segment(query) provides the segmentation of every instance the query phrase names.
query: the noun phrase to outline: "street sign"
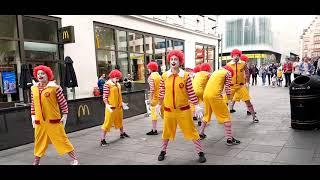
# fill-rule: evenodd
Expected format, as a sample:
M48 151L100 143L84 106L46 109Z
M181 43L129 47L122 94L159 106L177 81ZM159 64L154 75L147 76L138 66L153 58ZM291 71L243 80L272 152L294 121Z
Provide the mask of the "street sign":
M70 43L75 43L74 30L74 26L66 26L68 27L63 27L59 29L59 35L61 42L61 43L65 44Z

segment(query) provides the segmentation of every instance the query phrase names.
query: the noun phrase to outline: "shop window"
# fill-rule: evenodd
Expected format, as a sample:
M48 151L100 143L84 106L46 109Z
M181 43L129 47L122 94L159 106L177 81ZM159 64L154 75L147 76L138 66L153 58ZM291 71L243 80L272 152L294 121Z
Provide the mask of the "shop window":
M116 60L115 51L101 50L97 50L97 58L98 70L98 74L104 74L102 73L110 74L108 73L112 71L111 70L115 69L116 64Z
M118 61L120 69L121 73L122 71L123 77L127 77L129 73L128 55L127 52L118 52Z
M58 25L56 21L45 20L41 19L23 16L23 28L24 38L28 40L32 40L45 41L57 43L58 42L57 40L58 34L57 36L58 29Z
M196 45L195 55L195 59L196 63L195 63L196 65L200 64L204 62L204 49L202 45Z
M9 100L14 101L19 101L19 94L18 81L17 81L20 73L17 68L20 68L20 59L18 46L18 42L14 41L0 40L0 94L0 102L8 102Z
M175 49L182 50L183 52L184 48L184 42L180 41L173 41L174 50Z
M1 15L0 18L0 37L14 38L18 38L17 31L17 23L16 16L14 15Z
M144 53L143 46L143 35L141 34L129 32L129 36L133 36L134 37L133 39L129 39L129 46L133 46L136 48L132 49L134 50L129 52L141 53Z
M28 61L56 61L59 59L58 52L58 46L55 44L42 43L30 42L24 42L25 55L25 59Z
M166 46L165 48L166 43L165 39L155 37L154 39L155 45L155 60L156 58L157 62L160 62L161 60L161 68L160 68L162 73L166 71L168 68L168 66L166 66Z
M145 36L145 43L146 49L146 53L151 54L155 53L153 51L153 44L154 46L153 42L153 38L150 36Z
M144 58L144 54L134 53L130 53L131 72L132 72L131 76L135 82L141 83L145 83L145 71Z
M115 49L115 45L114 30L110 28L96 26L95 29L96 47L98 49L108 49L113 50Z
M171 52L169 51L173 50L173 45L172 40L166 40L166 52Z
M126 39L127 34L126 31L122 31L116 30L117 47L119 51L127 51L127 37Z

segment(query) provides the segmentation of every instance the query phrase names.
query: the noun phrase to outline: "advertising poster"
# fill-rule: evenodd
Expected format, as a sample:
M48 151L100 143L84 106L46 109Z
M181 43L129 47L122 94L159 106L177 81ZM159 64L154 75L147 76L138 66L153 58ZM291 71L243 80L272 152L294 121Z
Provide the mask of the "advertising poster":
M16 93L17 92L16 87L16 78L15 73L14 71L11 71L7 72L2 72L3 93L6 94Z

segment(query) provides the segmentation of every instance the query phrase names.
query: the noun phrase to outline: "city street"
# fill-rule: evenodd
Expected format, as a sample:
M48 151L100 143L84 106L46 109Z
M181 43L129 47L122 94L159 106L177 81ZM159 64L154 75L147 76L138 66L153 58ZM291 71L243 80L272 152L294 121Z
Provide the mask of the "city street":
M320 164L320 132L316 130L307 131L290 129L290 109L288 88L283 87L275 88L258 86L250 87L250 94L260 122L253 124L251 116L246 116L246 110L244 102L236 103L235 108L237 112L232 114L232 123L235 137L241 141L241 144L229 147L225 143L223 126L217 124L213 116L212 121L206 130L207 138L202 141L207 160L207 162L201 165L224 165L228 164L251 165L275 165L298 164ZM156 136L149 136L144 135L151 130L151 118L140 115L135 117L124 120L124 129L131 138L120 139L118 130L112 129L110 134L107 135L107 141L109 145L105 147L100 147L100 126L68 134L73 145L79 157L80 164L85 165L140 165L144 164L151 165L199 165L197 161L197 156L192 142L184 141L180 130L178 129L175 141L169 143L167 155L165 160L160 163L157 159L161 146L162 120L158 121L160 134ZM0 165L31 165L33 160L33 143L22 146L2 151L0 151ZM41 160L41 165L61 165L68 164L70 159L67 155L60 157L51 145L49 147L45 156Z

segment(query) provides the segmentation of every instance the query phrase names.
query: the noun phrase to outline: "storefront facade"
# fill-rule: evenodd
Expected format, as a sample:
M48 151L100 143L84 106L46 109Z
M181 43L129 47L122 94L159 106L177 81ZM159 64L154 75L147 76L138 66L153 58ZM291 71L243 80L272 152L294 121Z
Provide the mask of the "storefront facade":
M2 15L0 18L0 77L1 86L0 101L1 107L10 107L17 102L30 102L28 91L24 91L18 87L21 70L21 64L27 64L31 73L34 66L42 64L49 66L53 69L55 78L59 84L61 81L61 63L63 59L63 46L59 45L60 40L58 31L61 26L61 19L57 17L36 15L37 16L7 15Z
M147 88L146 80L148 76L146 66L150 60L155 60L159 65L159 72L162 73L168 69L169 65L166 61L166 56L171 49L178 49L185 52L185 67L194 67L196 63L196 45L202 44L206 50L205 56L210 56L210 58L205 57L204 62L210 62L213 67L217 67L218 47L218 39L212 35L207 34L194 31L190 31L164 24L151 21L150 20L128 15L97 15L85 15L81 16L71 15L61 15L55 17L62 18L62 26L74 26L75 38L75 43L64 45L64 56L70 56L74 61L74 66L78 79L79 87L76 88L76 98L85 98L93 96L93 88L97 86L97 81L100 75L104 73L106 74L116 67L119 68L125 77L130 74L134 82L136 90ZM68 89L68 94L71 98L71 93Z

